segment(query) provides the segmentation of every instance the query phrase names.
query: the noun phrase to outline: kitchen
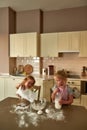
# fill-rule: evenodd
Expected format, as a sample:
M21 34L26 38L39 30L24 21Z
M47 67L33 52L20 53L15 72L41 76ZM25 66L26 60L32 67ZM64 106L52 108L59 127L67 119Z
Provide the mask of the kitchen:
M9 34L20 33L33 32L44 33L59 32L82 31L87 30L87 6L83 6L85 7L78 7L60 10L52 11L48 11L36 10L22 11L16 12L12 9L7 7L3 8L0 9L0 19L2 19L0 22L1 27L0 32L0 40L2 44L0 46L0 61L1 59L0 66L0 72L3 73L12 73L14 68L16 64L18 65L22 63L20 62L24 62L24 66L27 63L34 64L35 70L36 74L38 72L38 68L40 68L40 74L42 70L42 68L47 68L49 64L50 65L54 65L55 66L55 70L62 69L66 69L70 71L72 71L76 74L81 75L82 70L82 66L87 66L87 57L79 57L79 53L77 52L68 53L64 53L58 57L53 58L47 57L42 59L42 58L29 61L31 57L27 58L18 58L20 57L14 58L8 57L9 51ZM6 81L5 85L10 80L5 79ZM44 62L40 62L43 64L39 64L39 60ZM38 61L36 62L34 63L34 61ZM19 80L21 78L17 79ZM20 81L16 82L18 83ZM9 22L8 20L9 17ZM2 58L3 55L3 60ZM42 79L41 82L42 84ZM2 83L3 85L3 80ZM9 24L9 28L8 26ZM4 67L3 65L4 63Z

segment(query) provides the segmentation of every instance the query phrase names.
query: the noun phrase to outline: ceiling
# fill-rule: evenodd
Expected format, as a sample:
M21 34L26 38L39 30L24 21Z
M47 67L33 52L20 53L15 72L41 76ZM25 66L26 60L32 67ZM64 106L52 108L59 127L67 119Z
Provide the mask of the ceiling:
M30 10L40 9L44 11L56 10L68 8L78 7L87 6L87 0L0 0L0 8L3 7L10 7L17 12L19 11Z

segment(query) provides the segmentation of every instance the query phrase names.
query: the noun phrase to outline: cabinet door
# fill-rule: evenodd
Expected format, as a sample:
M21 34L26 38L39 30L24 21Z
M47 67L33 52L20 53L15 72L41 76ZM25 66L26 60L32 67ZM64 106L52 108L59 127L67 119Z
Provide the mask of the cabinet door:
M39 45L40 47L39 43L40 45L39 40L39 34L35 33L21 33L19 34L11 34L10 37L10 57L19 57L17 56L22 57L29 57L30 56L35 57L40 56L40 49Z
M35 33L27 33L26 36L26 42L24 48L24 56L28 56L29 58L29 56L36 57L40 56L40 50L39 45L40 47L39 43L40 45L39 40L39 34Z
M71 38L70 50L73 52L79 52L79 48L80 40L80 32L78 31L74 32L70 32L70 40Z
M81 81L77 80L68 80L67 82L70 87L72 88L76 87L81 93ZM76 105L81 105L81 97L77 98L74 98L73 103L71 104Z
M58 44L57 37L57 33L47 33L45 34L41 34L41 57L49 57L47 56L52 57L57 57L58 55Z
M85 107L87 110L87 95L81 95L81 105Z
M87 57L87 31L81 31L81 35L80 44L80 51L79 56L82 57Z
M47 101L50 101L50 87L51 89L54 85L54 80L50 79L52 80L44 80L43 83L43 97L47 99Z
M26 44L26 39L24 39L24 34L11 34L10 37L10 57L19 57L17 56L23 57L23 48L25 42Z
M17 97L16 92L17 91L16 86L20 83L22 83L20 82L24 79L18 78L6 78L5 81L5 98L8 97Z
M0 78L0 101L4 99L4 78Z
M58 51L61 52L68 52L69 50L69 42L70 44L69 33L67 32L61 32L63 33L58 33Z
M79 52L79 48L80 36L80 32L61 32L63 33L58 33L58 48L59 52Z

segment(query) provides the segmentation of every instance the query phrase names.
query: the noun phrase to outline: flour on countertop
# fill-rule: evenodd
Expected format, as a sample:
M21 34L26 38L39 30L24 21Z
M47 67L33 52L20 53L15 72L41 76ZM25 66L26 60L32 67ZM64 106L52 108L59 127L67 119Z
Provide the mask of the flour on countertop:
M38 114L38 112L37 111L33 111L30 107L31 106L25 106L25 107L14 105L12 105L12 107L10 111L10 113L13 113L11 114L16 113L17 115L16 119L16 123L17 123L19 127L27 127L32 124L33 125L36 127L38 126L41 121L49 119L56 120L56 121L60 120L64 120L65 118L64 113L63 115L63 110L57 110L57 111L54 109L50 107L46 108L45 111L44 110L42 114ZM48 109L48 113L46 113L46 109Z

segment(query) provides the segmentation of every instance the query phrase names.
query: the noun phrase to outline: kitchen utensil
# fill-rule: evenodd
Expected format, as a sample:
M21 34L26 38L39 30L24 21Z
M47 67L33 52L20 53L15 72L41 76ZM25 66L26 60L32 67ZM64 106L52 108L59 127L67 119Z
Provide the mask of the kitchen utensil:
M24 72L24 66L22 65L18 65L18 66L17 70L19 74Z
M32 109L37 111L42 110L46 107L46 99L42 99L44 100L34 101L35 102L31 103L31 107Z
M54 65L49 65L48 68L48 75L54 75Z
M33 72L33 68L32 65L28 64L27 63L24 67L24 71L26 74L27 75L31 74Z

